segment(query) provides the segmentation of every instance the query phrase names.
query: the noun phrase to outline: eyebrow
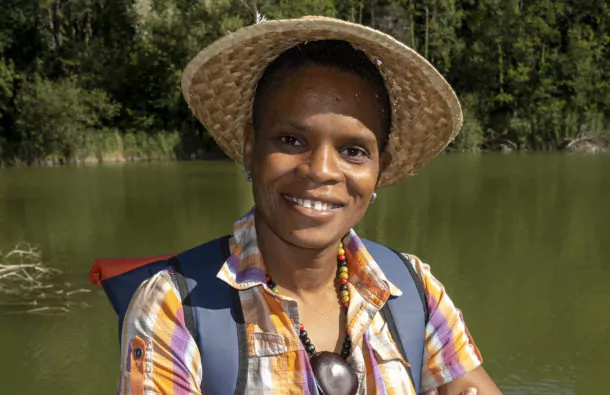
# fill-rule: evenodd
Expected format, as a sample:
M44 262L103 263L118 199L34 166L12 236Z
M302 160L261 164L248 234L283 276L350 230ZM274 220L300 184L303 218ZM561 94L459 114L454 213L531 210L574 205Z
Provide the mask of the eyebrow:
M293 121L288 121L288 124L294 128L303 131L309 131L309 127L300 124Z
M363 135L359 133L357 136L349 136L349 139L358 144L370 144L377 143L379 146L381 143L376 136L372 137L367 135ZM310 127L306 126L294 121L287 121L287 124L296 129L303 132L307 132L311 130Z

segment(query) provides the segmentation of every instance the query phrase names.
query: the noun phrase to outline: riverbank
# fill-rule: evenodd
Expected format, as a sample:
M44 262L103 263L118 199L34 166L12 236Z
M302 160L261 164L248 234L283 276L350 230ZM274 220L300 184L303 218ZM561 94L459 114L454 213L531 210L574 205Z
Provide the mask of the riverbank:
M447 147L445 151L453 153L468 152L560 152L586 154L603 154L610 153L610 133L597 136L588 137L588 136L567 141L557 147L551 146L536 150L526 146L520 146L511 140L505 139L498 139L493 141L489 141L475 147L467 149L461 149L451 145Z
M610 153L610 135L599 137L586 137L574 140L567 144L564 148L565 151L576 153L598 154L603 153Z
M182 134L178 132L161 132L150 134L140 131L119 132L113 129L90 131L86 137L73 144L69 149L58 147L52 150L52 154L40 152L32 142L23 142L19 144L8 144L0 139L0 166L9 167L38 166L51 166L79 164L121 163L132 162L178 160L194 160L217 159L225 156L213 143L207 143L196 136Z
M181 142L177 134L168 133L155 136L148 136L143 133L139 134L126 133L124 137L117 133L111 136L111 144L105 143L100 149L90 150L88 154L70 157L68 158L56 155L32 159L15 158L0 160L0 167L54 166L71 165L116 164L157 161L221 160L229 158L215 145L208 149L201 148L188 152L183 148L185 144ZM610 134L599 136L578 138L567 142L558 147L539 151L548 152L552 151L581 154L610 154ZM450 153L473 152L538 152L527 147L523 148L511 141L499 139L495 141L485 143L480 146L469 149L459 148L453 145L448 146L444 152Z

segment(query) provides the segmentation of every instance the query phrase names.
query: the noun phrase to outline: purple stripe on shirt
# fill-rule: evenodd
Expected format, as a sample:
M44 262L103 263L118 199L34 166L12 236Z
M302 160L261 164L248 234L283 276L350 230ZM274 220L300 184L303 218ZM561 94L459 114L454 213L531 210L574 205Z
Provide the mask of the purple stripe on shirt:
M173 355L173 374L174 378L173 383L173 390L175 395L186 394L191 394L188 378L188 374L189 370L188 363L185 359L188 345L188 341L190 334L184 326L184 314L183 307L180 307L176 314L179 322L174 327L171 338L170 351Z
M132 345L130 341L128 346L126 362L127 362L126 367L126 371L130 373L131 373L131 363Z
M363 344L367 349L368 352L374 379L377 389L377 394L387 394L387 389L386 389L383 376L373 350L369 342L369 334L367 329L363 336Z
M247 282L265 283L266 280L264 271L260 268L256 267L250 267L252 268L247 268L243 270L236 274L235 281L237 284L241 284Z
M236 274L238 271L240 261L239 257L235 255L231 255L227 258L226 262L231 270L232 274Z
M297 351L297 356L300 369L299 369L301 376L303 379L303 395L310 395L316 393L315 386L316 388L315 380L309 362L309 358L304 350Z
M131 351L132 353L131 341L128 346L126 362L125 370L129 375L131 372ZM123 394L124 390L125 378L122 374L119 381L119 384L117 390L117 395Z
M350 233L348 237L349 240L347 246L348 250L353 253L353 252L358 251L364 248L364 246L361 240L354 233Z
M442 355L444 364L448 368L453 380L467 373L459 360L459 356L455 347L455 340L453 332L446 318L440 310L436 309L438 305L438 300L429 294L428 295L429 306L433 306L435 309L429 311L432 311L428 325L432 325L434 328L434 333L432 334L442 346Z

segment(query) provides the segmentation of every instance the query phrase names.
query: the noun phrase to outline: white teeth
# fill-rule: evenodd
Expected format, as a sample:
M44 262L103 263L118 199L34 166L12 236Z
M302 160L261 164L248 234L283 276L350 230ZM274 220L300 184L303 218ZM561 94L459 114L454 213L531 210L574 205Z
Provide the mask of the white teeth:
M304 199L298 198L292 196L286 195L287 200L291 201L299 205L304 207L313 209L317 211L327 211L339 206L333 204L320 201L313 201L308 199Z

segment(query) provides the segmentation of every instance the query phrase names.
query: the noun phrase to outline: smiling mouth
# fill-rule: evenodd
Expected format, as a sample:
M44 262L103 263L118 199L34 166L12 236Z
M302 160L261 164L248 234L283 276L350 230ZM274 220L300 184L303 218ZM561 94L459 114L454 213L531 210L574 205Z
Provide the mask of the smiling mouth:
M309 199L305 199L299 198L289 195L282 195L285 199L298 205L307 208L322 212L328 211L339 208L344 206L341 204L335 204L327 202Z

